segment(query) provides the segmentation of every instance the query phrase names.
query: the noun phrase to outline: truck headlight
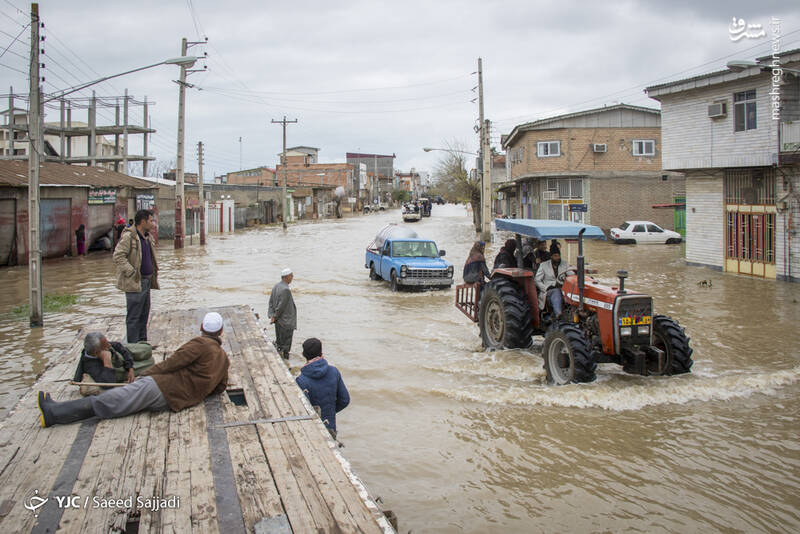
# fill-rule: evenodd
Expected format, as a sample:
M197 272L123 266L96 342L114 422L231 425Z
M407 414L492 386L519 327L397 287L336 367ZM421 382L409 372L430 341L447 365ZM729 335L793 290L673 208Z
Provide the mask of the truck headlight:
M637 334L640 335L649 335L650 331L650 329L649 325L645 325L647 326L639 326L637 329Z
M452 265L447 267L447 276L452 279L454 271L454 267Z
M402 265L400 270L400 274L401 278L405 278L407 275L407 273L408 269L406 265Z
M624 327L620 328L620 335L623 336L631 336L632 332L632 328L630 327Z

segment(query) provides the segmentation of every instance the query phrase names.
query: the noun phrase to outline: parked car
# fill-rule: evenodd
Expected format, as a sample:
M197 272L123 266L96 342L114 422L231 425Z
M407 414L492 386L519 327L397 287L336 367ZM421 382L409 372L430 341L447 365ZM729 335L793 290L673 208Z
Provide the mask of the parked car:
M648 221L626 221L617 228L610 228L610 235L611 239L614 243L621 244L676 244L682 242L682 236L678 233L671 230L664 229L652 222Z
M453 282L453 265L442 258L445 254L445 250L439 250L434 241L417 237L414 231L406 227L390 224L381 229L371 244L367 247L365 257L365 268L369 269L370 280L385 280L390 282L392 292L404 287L413 287L422 289L449 288Z

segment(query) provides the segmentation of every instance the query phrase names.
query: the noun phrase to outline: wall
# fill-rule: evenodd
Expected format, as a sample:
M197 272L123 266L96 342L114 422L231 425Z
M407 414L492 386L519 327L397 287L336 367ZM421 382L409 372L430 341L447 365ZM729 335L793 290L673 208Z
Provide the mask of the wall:
M686 175L686 263L710 266L721 270L724 263L724 215L723 192L723 171L688 171Z
M787 280L800 283L800 168L796 167L783 167L776 177L776 200L785 199L788 209L784 212L779 211L776 218L776 271L778 280Z
M713 168L772 165L778 147L777 132L778 121L772 120L768 93L771 89L770 77L761 76L716 85L705 88L660 97L662 105L663 168L676 170L685 169ZM734 133L733 93L756 89L756 129ZM714 102L727 102L727 116L723 118L709 119L707 107Z
M673 229L674 223L673 208L651 208L655 204L672 204L676 196L683 196L685 189L685 180L681 174L666 173L667 180L663 180L661 173L644 176L593 177L584 182L584 201L589 205L585 221L590 224L599 226L607 231L627 220L649 220L664 228Z

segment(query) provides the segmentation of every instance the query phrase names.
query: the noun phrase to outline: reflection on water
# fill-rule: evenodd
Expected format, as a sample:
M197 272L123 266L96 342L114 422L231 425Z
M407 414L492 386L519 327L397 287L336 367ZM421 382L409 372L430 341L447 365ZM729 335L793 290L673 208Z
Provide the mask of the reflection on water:
M685 326L695 352L693 374L670 378L629 376L613 365L600 365L597 382L558 388L546 385L537 343L532 350L482 351L476 327L454 308L454 290L391 294L387 283L370 281L364 265L364 248L383 224L401 219L397 210L350 219L247 230L231 236L210 238L208 246L172 251L167 242L160 248L162 290L153 292L153 310L248 303L265 315L268 292L285 266L296 272L292 287L299 313L292 366L302 364L298 349L304 337L322 338L324 354L341 370L354 401L337 417L347 456L370 489L398 514L402 532L657 531L797 531L800 527L800 389L799 286L729 275L683 265L683 246L618 246L590 241L584 253L601 282L615 284L618 268L630 271L626 286L653 295L657 313L669 314ZM45 314L45 328L32 330L6 313L27 298L27 271L23 268L0 270L0 344L2 348L0 410L7 410L85 323L97 318L124 314L124 296L115 289L111 257L95 253L82 260L64 260L44 264L45 292L78 294L79 304L58 314ZM434 206L433 215L412 226L423 236L435 239L459 273L475 235L462 208ZM486 251L491 262L506 235L497 235ZM711 288L697 284L711 278Z

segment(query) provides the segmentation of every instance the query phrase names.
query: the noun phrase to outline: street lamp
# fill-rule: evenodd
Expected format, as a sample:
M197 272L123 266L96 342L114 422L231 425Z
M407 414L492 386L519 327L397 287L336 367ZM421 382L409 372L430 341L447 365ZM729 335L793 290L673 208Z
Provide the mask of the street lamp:
M427 152L436 151L444 151L454 153L459 153L471 155L478 156L479 154L473 152L451 149L437 148L425 147L424 146L423 151Z
M779 65L762 64L752 60L732 60L725 65L731 70L735 72L741 72L749 68L756 67L763 71L770 71L774 69L779 69L784 72L788 72L793 74L800 75L800 70L787 68Z
M197 58L192 56L180 56L142 67L111 75L49 94L44 99L39 84L39 61L31 61L30 74L30 93L28 117L29 141L28 159L29 163L29 209L28 213L29 223L29 311L30 327L43 326L43 307L40 229L40 190L39 185L40 165L42 160L43 142L42 136L43 124L42 107L44 103L57 99L110 79L162 65L170 64L179 65L183 69L194 64ZM37 57L39 38L38 5L35 12L36 23L31 25L31 33L32 57Z

